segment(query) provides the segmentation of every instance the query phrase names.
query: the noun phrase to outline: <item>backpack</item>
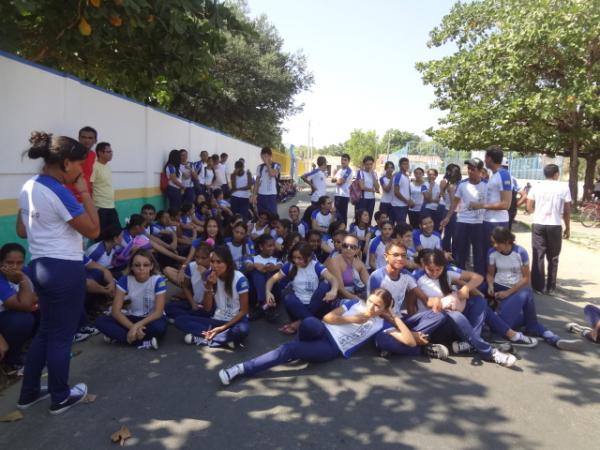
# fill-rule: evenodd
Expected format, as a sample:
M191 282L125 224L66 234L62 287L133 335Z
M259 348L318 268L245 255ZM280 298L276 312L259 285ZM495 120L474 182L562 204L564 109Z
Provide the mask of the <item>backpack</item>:
M166 192L168 188L168 184L169 180L165 172L166 171L162 171L160 175L160 189L162 193Z
M360 171L359 171L356 178L351 184L349 188L349 192L350 202L354 205L356 206L358 204L362 197L362 190L361 190L358 177L360 173Z

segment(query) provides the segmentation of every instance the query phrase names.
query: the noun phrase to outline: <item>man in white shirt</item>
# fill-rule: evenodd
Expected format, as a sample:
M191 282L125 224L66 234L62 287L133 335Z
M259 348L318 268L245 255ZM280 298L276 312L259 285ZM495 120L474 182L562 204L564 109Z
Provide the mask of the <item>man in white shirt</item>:
M264 211L270 214L277 214L277 188L278 178L281 168L280 164L272 161L272 150L268 146L261 149L261 159L264 162L257 167L256 176L253 194L251 201L256 207L259 213Z
M393 211L395 224L406 223L406 219L409 207L415 206L410 197L410 163L408 158L402 157L399 161L399 171L394 175L392 183L393 195L391 204Z
M336 212L337 220L347 224L347 214L349 199L349 188L352 181L352 170L349 166L350 158L349 154L342 154L341 159L341 168L336 173L332 179L332 182L335 183L335 191L334 204Z
M225 200L230 197L230 190L229 183L231 171L228 164L228 153L220 153L220 162L221 170L223 170L223 174L226 182L221 185Z
M302 180L311 187L311 203L313 207L317 207L319 198L327 195L326 189L327 161L324 156L319 156L317 159L317 168L300 176Z
M571 195L568 186L559 182L560 173L559 168L556 164L549 164L544 167L544 175L546 179L533 186L528 193L527 202L527 211L533 215L532 240L532 258L531 283L534 290L550 294L555 291L559 256L562 244L562 238L568 239L570 235ZM548 274L546 280L544 259L548 260ZM564 221L565 227L563 232L561 224L561 216Z

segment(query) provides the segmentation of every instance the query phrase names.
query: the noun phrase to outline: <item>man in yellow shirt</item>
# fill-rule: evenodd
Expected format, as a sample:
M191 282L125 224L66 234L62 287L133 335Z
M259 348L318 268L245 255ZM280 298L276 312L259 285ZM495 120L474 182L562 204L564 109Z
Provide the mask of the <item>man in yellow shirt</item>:
M109 143L105 142L97 143L96 150L97 157L91 178L93 189L93 199L98 212L100 222L101 234L110 225L121 227L118 214L115 208L114 195L114 191L112 183L112 173L108 163L112 160L113 152Z

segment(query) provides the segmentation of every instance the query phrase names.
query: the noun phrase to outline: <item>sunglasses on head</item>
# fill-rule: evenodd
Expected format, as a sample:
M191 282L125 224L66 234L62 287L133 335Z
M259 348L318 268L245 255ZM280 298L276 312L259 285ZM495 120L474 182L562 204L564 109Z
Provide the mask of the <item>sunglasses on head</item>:
M348 249L357 250L359 248L358 245L345 243L342 243L341 247L344 249Z

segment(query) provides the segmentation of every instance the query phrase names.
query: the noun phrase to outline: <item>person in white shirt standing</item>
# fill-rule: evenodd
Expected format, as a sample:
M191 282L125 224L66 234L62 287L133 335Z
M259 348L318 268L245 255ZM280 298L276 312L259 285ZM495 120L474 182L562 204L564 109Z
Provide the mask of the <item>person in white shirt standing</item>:
M369 213L369 226L373 217L375 203L375 193L380 193L379 185L376 173L374 169L374 158L371 156L366 156L363 160L363 168L357 172L357 177L362 193L362 197L359 202L356 209L366 209Z
M326 189L327 161L324 156L319 156L316 162L318 167L311 171L301 175L301 179L311 187L311 203L313 207L317 207L318 205L319 198L327 195Z
M222 163L220 158L218 154L214 154L210 157L213 161L213 166L214 174L215 178L213 182L216 188L220 188L224 194L225 198L225 192L229 193L229 187L226 172L226 166Z
M230 179L231 170L228 164L228 153L220 153L219 171L223 171L223 174L225 181L220 187L222 189L225 199L229 199L230 195L230 187L228 183ZM219 173L219 177L221 176Z
M530 214L534 213L532 232L532 265L531 282L534 290L550 294L555 291L559 257L562 245L562 239L568 239L570 235L571 195L568 186L559 182L560 173L559 168L556 164L549 164L544 167L545 180L533 186L528 194L527 203L527 209ZM545 258L548 262L548 273L546 279L545 270ZM565 225L564 231L561 224L561 215Z
M281 165L272 160L272 150L268 146L261 149L261 159L264 162L257 167L255 183L253 195L250 200L256 207L259 213L264 211L270 214L277 214L277 188L278 178L281 169Z
M456 190L453 200L446 217L440 222L443 229L449 222L453 214L457 210L457 221L452 243L452 253L459 268L465 269L470 250L472 247L474 271L482 275L486 274L485 258L486 254L483 245L483 225L484 209L474 207L481 205L486 196L487 183L481 179L481 169L483 169L483 161L478 158L473 158L464 162L468 168L468 178L460 182Z
M99 235L99 219L89 191L82 174L82 165L88 156L88 149L73 139L63 136L54 137L44 132L34 132L30 139L31 147L27 152L29 159L44 159L42 172L26 181L19 195L16 231L21 238L26 238L31 256L30 271L35 290L38 295L41 318L39 327L28 352L21 391L17 407L25 409L50 396L51 400L50 413L56 415L64 412L84 399L87 394L87 386L82 382L71 388L68 383L71 345L84 307L86 278L83 260L83 246L82 235L93 240ZM73 194L64 186L73 183L83 203L78 202ZM41 386L41 378L44 367L48 368L48 387Z
M485 161L485 166L493 172L489 178L484 202L475 202L471 204L471 208L485 210L483 218L483 237L482 244L485 252L492 247L491 237L493 230L497 227L508 228L509 220L509 210L512 200L512 180L509 172L502 167L503 157L503 152L498 146L492 146L486 150Z
M350 160L350 156L347 154L342 154L341 159L341 168L336 173L332 179L332 182L336 184L335 189L334 205L336 212L337 220L347 224L347 217L349 198L349 188L352 181L352 170L349 166Z
M406 219L409 207L414 205L410 197L410 173L409 169L410 165L408 158L404 157L399 159L399 171L394 175L393 186L394 195L391 202L392 206L395 225L406 223Z

